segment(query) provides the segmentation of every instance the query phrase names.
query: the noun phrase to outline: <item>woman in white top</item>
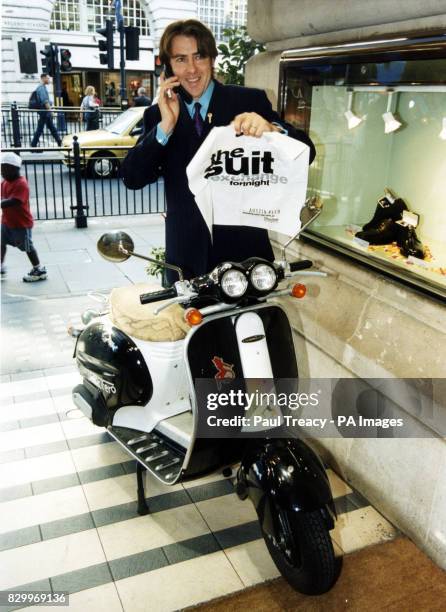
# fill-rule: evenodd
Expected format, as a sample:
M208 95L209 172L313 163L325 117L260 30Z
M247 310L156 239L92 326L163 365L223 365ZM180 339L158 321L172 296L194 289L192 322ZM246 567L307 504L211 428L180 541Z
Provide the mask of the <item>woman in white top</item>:
M86 121L86 131L94 130L99 128L99 104L96 100L96 94L94 86L87 86L85 90L85 95L83 99L80 107L84 112L84 118Z

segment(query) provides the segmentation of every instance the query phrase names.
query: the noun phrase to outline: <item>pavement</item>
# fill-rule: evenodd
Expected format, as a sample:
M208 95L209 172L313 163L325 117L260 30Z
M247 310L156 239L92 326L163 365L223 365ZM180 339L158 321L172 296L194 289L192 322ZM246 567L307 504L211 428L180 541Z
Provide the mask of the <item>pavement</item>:
M82 311L98 305L89 295L93 292L108 293L112 288L153 279L147 275L144 262L135 258L120 264L113 264L103 259L96 250L97 239L105 232L114 229L123 229L131 235L135 244L135 251L148 256L153 247L164 246L164 219L160 214L94 218L88 219L88 229L75 229L74 220L56 220L36 222L33 232L33 240L42 264L46 266L48 273L48 280L25 284L21 277L32 268L26 255L16 249L8 247L6 258L7 278L1 282L2 362L2 382L10 382L17 375L72 365L73 340L67 335L67 326L79 324Z

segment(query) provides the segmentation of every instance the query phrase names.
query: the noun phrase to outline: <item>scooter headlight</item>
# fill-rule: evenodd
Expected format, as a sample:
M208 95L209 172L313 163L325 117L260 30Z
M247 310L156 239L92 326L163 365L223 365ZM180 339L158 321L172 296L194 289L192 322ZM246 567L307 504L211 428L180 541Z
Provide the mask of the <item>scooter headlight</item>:
M230 269L223 273L220 283L222 291L230 298L235 299L242 297L246 291L248 286L248 281L244 273L239 270L235 269Z
M254 266L251 272L250 279L253 286L257 291L263 292L267 292L273 289L277 282L277 275L275 271L271 266L262 263Z

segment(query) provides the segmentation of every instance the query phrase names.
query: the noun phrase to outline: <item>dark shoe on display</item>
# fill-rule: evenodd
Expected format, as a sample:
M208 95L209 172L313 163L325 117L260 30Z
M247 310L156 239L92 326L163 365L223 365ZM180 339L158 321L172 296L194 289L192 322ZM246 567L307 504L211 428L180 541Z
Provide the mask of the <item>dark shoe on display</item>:
M420 259L424 259L424 247L417 237L415 229L413 226L401 226L397 230L397 243L400 248L401 254L406 257L412 256Z
M389 190L386 190L384 196L378 200L378 203L373 218L369 222L364 225L362 229L366 231L377 226L382 221L386 219L391 219L395 221L402 219L403 210L407 210L407 206L403 199L393 197Z
M370 244L377 245L389 244L396 240L397 233L396 222L392 219L385 219L373 227L371 227L365 231L363 230L355 234L356 238L366 241Z

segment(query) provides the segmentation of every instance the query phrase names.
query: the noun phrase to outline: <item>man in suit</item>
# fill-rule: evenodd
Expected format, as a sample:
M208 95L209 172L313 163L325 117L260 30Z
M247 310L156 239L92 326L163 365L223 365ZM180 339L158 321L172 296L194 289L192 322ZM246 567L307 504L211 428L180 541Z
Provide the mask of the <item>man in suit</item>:
M166 226L166 261L182 268L187 279L210 271L216 265L226 260L241 261L252 256L262 257L272 261L274 257L266 230L249 227L231 226L214 226L212 238L188 186L186 167L212 128L233 123L235 133L259 137L267 131L279 131L306 143L310 148L310 163L315 155L314 145L305 133L281 121L263 90L221 84L214 79L214 63L218 53L213 35L205 25L196 20L176 21L167 27L161 38L159 56L166 68L158 93L158 102L146 110L144 116L144 132L135 147L129 152L122 165L122 175L125 185L131 189L139 189L164 176L167 205ZM175 273L168 270L168 280L172 283L179 279Z

